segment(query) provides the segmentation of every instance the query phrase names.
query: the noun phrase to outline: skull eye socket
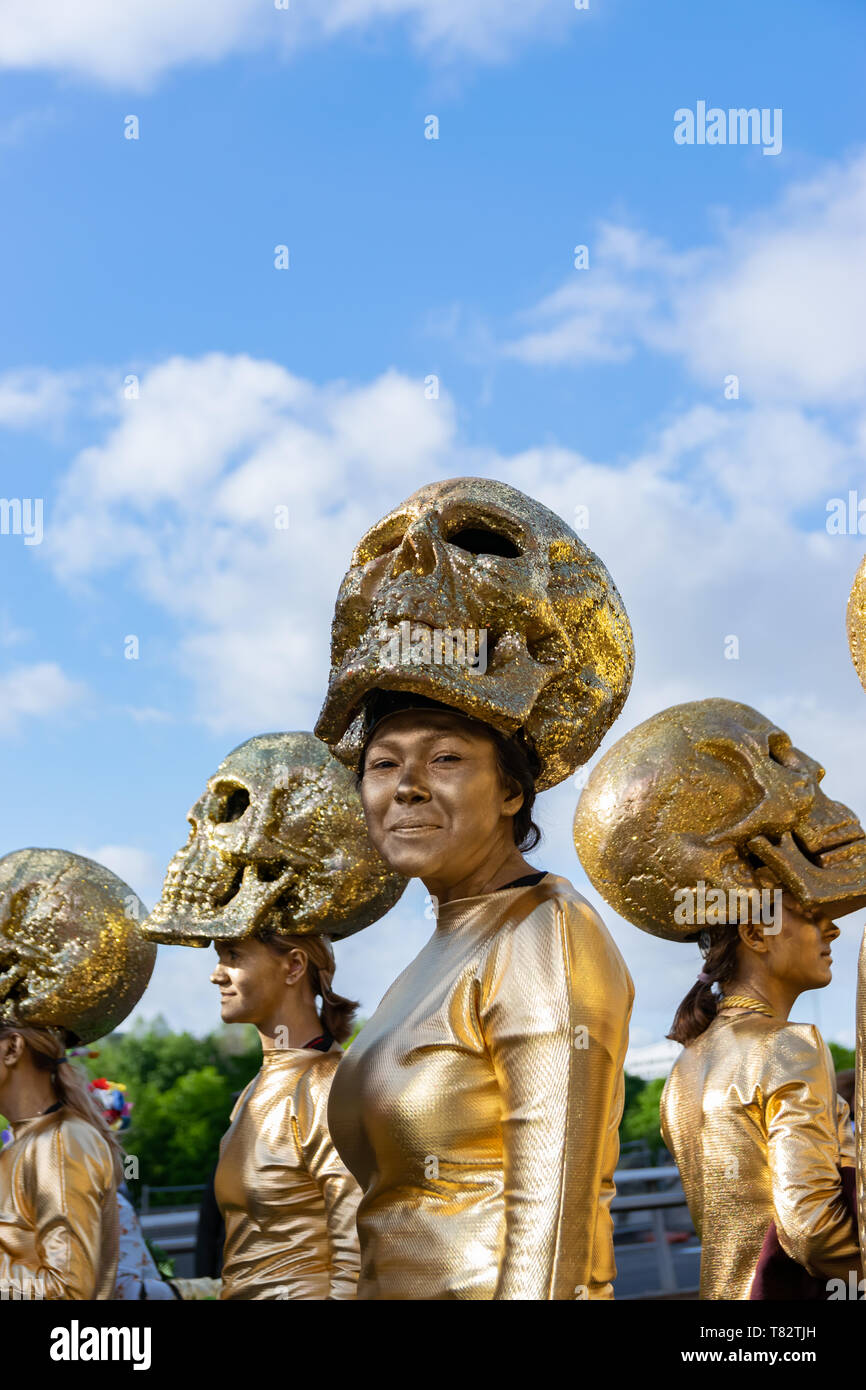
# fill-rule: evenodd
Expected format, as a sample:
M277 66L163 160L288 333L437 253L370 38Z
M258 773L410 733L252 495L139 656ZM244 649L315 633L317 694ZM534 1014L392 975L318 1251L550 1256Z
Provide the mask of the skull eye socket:
M447 536L447 542L475 555L489 555L516 559L521 553L518 547L511 538L480 524L479 526L465 527Z
M246 788L238 786L226 785L216 789L214 805L211 820L216 823L228 823L238 820L244 815L250 804L250 795Z

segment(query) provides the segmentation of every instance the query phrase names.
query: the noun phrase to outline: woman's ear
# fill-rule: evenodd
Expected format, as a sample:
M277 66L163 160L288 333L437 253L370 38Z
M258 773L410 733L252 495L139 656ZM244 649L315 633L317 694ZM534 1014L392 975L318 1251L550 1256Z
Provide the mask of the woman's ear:
M21 1035L17 1033L11 1033L0 1040L0 1061L7 1065L13 1065L19 1061L23 1053L24 1041Z
M306 952L299 948L295 947L285 956L285 980L288 985L294 985L300 982L306 975L308 966L308 957Z
M749 950L761 954L765 954L768 948L764 926L761 922L754 922L750 921L740 922L738 926L738 932L741 943Z

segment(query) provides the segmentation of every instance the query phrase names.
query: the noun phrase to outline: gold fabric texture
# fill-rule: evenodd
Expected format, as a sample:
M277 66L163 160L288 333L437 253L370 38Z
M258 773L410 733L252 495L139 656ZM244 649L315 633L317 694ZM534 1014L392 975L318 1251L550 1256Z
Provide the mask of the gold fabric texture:
M388 867L370 843L353 776L312 733L296 732L260 735L244 742L224 759L187 817L192 829L186 844L174 855L166 872L161 898L142 928L150 940L195 946L245 937L266 929L295 934L317 933L343 938L379 919L399 900L407 881Z
M431 697L508 735L524 729L540 756L539 790L557 784L590 757L621 710L630 687L634 661L632 633L623 602L604 564L559 516L515 488L490 478L453 478L424 486L373 526L358 543L338 594L333 620L329 688L315 731L344 763L357 769L364 733L362 710L365 697L374 689L405 691Z
M0 858L0 1023L61 1028L84 1043L101 1038L120 1025L141 997L150 978L156 958L156 947L142 937L139 920L145 913L131 888L105 867L81 856L61 850L23 849Z
M708 1029L680 1053L666 1084L661 1099L662 1135L679 1168L691 1216L702 1245L700 1292L701 1299L747 1300L762 1246L772 1220L784 1251L817 1278L847 1278L850 1269L859 1269L857 1231L844 1199L837 1168L854 1164L854 1147L847 1106L836 1094L833 1061L819 1031L811 1025L785 1023L752 1011L718 1015Z
M792 746L790 736L755 709L727 699L712 698L667 708L637 726L611 747L594 767L578 803L574 824L575 846L592 884L621 916L651 934L674 940L694 939L704 927L744 918L744 911L760 905L756 898L768 875L789 890L803 907L842 916L866 905L866 837L853 810L825 796L819 785L825 771L812 757ZM706 913L684 910L683 889L695 893L701 883L706 893Z
M433 937L390 989L346 1054L332 1088L328 1120L335 1144L364 1191L358 1217L362 1265L358 1298L395 1300L467 1299L548 1300L611 1298L615 1271L610 1210L623 1099L623 1067L633 989L626 967L600 918L565 879L549 874L539 884L503 890L441 906Z
M337 1043L326 1053L310 1049L273 1050L264 1054L262 1068L240 1097L232 1113L231 1125L222 1141L214 1191L226 1225L221 1298L231 1300L298 1299L352 1299L355 1295L359 1263L355 1218L360 1192L333 1147L326 1123L328 1091L343 1054Z
M94 1127L63 1108L49 1114L10 1125L14 1141L0 1151L0 1296L7 1298L58 1300L113 1300L118 1257L118 1218L115 1180L110 1146Z

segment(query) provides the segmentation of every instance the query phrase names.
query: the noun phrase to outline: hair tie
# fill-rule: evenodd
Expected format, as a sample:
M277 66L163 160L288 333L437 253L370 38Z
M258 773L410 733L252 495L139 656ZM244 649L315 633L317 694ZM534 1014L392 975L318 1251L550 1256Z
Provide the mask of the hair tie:
M710 985L714 982L712 978L703 971L701 971L697 977L697 980L701 983Z

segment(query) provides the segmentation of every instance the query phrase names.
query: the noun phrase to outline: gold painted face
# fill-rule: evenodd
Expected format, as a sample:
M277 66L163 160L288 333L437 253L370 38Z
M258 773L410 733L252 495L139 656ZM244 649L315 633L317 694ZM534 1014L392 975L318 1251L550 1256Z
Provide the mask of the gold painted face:
M864 557L855 577L849 598L847 609L847 630L851 656L862 685L866 688L866 557Z
M820 909L826 916L844 915L866 905L866 837L854 813L820 791L824 768L791 744L790 737L752 707L722 699L709 699L668 708L636 727L610 749L594 769L575 811L574 835L577 852L592 883L618 913L644 930L667 939L695 939L701 928L674 920L675 892L703 882L707 889L732 890L761 888L770 874L808 911Z
M132 889L105 867L80 856L60 850L23 849L0 858L0 1023L61 1028L85 1044L104 1036L121 1024L144 993L155 963L157 949L142 936L139 922L145 912Z
M427 696L510 735L521 729L532 739L541 762L539 790L557 784L592 754L624 705L633 672L632 633L622 601L604 565L557 515L516 489L490 479L458 478L425 486L375 525L358 544L337 598L333 626L329 690L315 731L344 763L356 769L363 742L363 698L374 689L407 691Z
M173 857L166 874L161 898L142 928L151 940L201 946L209 942L244 938L264 928L293 933L324 933L334 937L345 937L375 922L397 902L407 881L387 868L368 840L361 806L351 774L329 754L327 747L309 733L278 733L255 737L229 753L188 815L191 831L187 844Z

